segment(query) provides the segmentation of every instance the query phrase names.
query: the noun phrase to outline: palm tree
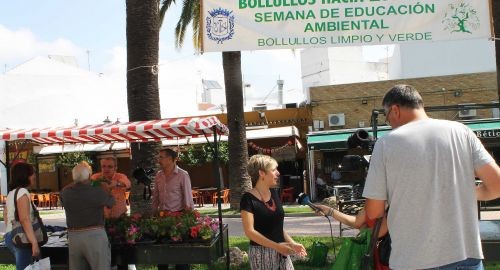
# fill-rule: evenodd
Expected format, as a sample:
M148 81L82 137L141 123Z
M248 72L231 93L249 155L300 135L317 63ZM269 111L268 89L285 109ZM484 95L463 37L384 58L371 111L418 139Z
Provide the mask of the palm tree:
M161 118L159 98L158 75L159 41L159 31L160 25L159 6L157 0L126 0L126 28L127 50L127 94L129 117L129 121L138 121L158 119ZM132 143L132 169L141 166L154 169L157 165L155 160L160 147L160 143ZM150 209L150 200L142 200L143 188L142 184L137 184L133 183L130 196L131 204L131 212L147 213Z
M242 77L241 66L241 53L239 52L223 52L222 55L228 120L229 136L228 140L229 156L229 186L231 190L231 199L230 204L232 209L239 209L239 202L243 193L251 188L251 183L250 178L247 172L247 166L248 152L246 136L243 102ZM193 43L195 48L199 50L202 37L199 30L201 16L200 1L194 0L184 0L181 15L175 29L176 41L176 46L181 47L184 41L185 33L187 28L191 23L193 32ZM164 15L172 0L164 0L161 9L162 11L160 20L163 21Z
M495 47L497 74L497 89L499 98L500 100L500 38L500 25L500 2L498 1L491 1L492 5L492 13L494 31L495 41Z
M222 52L225 87L225 91L227 108L227 121L229 130L228 145L229 158L228 162L229 170L229 186L231 190L230 203L232 209L239 209L239 204L242 194L252 188L251 181L247 171L248 157L248 153L243 104L242 79L241 66L241 52Z

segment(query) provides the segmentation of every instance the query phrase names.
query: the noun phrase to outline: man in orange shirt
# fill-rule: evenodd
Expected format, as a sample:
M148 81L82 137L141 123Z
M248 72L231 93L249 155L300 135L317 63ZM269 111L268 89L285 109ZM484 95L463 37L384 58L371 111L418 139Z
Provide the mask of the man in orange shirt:
M100 181L100 184L105 185L111 190L111 193L115 200L115 205L111 208L104 208L104 214L105 218L117 218L126 213L127 209L125 193L131 187L131 183L127 176L123 174L116 172L117 166L117 162L116 158L112 157L104 157L100 161L101 172L93 174L91 177L91 180L96 181Z

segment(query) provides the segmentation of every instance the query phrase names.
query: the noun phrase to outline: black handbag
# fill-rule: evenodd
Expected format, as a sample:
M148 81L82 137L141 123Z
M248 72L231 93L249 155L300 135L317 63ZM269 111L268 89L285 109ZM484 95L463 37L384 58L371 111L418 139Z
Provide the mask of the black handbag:
M25 233L21 223L19 221L18 209L17 204L17 196L19 189L18 187L14 194L14 202L15 210L14 215L15 219L11 221L12 227L11 235L14 246L21 248L31 248L31 244L28 239ZM39 246L43 246L48 241L48 237L46 229L39 215L39 213L35 205L30 200L33 211L34 219L32 222L33 230Z
M389 266L389 260L391 252L391 238L389 233L385 234L381 239L380 238L377 245L378 249L379 259L380 263L385 266Z
M377 218L375 226L372 232L369 248L366 254L365 253L362 259L362 270L370 270L375 269L375 263L373 254L378 241L378 236L382 222L383 218Z

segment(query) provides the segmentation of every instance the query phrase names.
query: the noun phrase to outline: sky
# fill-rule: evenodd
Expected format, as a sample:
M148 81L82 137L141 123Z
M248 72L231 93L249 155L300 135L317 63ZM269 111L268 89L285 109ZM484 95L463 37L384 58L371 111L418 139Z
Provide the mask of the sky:
M79 0L75 1L58 0L45 1L4 1L0 10L0 75L35 57L47 57L47 55L65 55L74 56L77 60L79 67L112 79L126 98L126 43L125 28L126 6L124 0ZM160 71L159 76L161 111L162 118L184 116L196 114L197 108L196 104L201 101L202 79L218 81L220 85L224 85L221 53L206 53L202 55L196 55L191 42L191 33L187 33L183 48L177 49L174 44L174 28L180 13L182 1L178 0L167 13L160 34ZM276 83L278 79L284 80L283 94L284 103L302 102L305 98L302 90L300 60L300 50L242 51L242 72L244 83L250 85L245 92L247 107L259 103L277 104L277 90ZM110 119L124 118L122 114L117 116L110 113Z
M49 0L47 1L12 1L4 2L0 11L0 67L3 73L37 56L45 56L50 54L69 55L75 56L80 67L125 81L126 58L125 15L126 10L125 1L121 0L98 1L94 0L77 1ZM177 50L174 45L174 28L179 15L182 1L178 1L167 14L160 33L160 87L161 97L175 96L181 100L162 109L162 117L170 117L186 113L182 110L191 110L195 108L195 102L200 101L201 79L216 80L223 86L222 53L206 53L202 55L196 55L191 42L191 32L186 38L183 48ZM275 50L273 51L242 52L242 69L244 81L252 86L245 92L249 104L262 102L271 91L276 92L276 80L284 79L284 102L299 102L303 100L300 73L300 52L288 50ZM266 101L271 103L276 102L276 93L272 93Z

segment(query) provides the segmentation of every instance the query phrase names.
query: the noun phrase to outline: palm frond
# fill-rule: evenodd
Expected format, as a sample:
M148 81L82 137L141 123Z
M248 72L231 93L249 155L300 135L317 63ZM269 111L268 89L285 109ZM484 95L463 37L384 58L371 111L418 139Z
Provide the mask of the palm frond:
M200 31L201 10L201 8L200 1L196 1L196 3L193 8L193 15L192 26L193 36L192 36L194 48L196 49L197 53L199 53L201 48L201 39L202 37Z
M166 11L168 10L172 3L175 3L175 0L162 0L162 4L161 2L159 17L160 15L160 29L161 27L165 17Z
M181 14L178 22L175 29L175 38L176 36L175 46L178 48L182 47L184 40L186 29L193 19L193 6L197 5L198 0L184 0Z

